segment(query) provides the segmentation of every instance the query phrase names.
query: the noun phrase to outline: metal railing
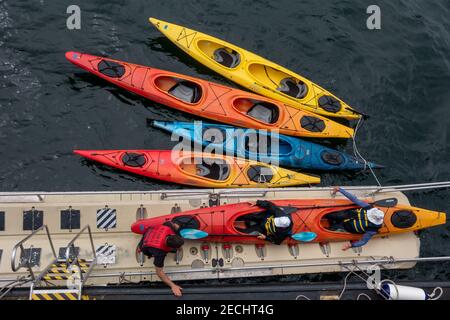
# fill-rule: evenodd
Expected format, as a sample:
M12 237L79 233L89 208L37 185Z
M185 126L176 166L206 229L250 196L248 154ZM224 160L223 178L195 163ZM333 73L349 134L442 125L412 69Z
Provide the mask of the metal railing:
M165 270L165 274L182 274L205 273L218 273L246 271L280 269L318 267L338 266L345 267L371 265L380 265L380 267L404 263L442 262L450 261L450 256L442 256L440 257L399 258L389 257L366 259L339 260L322 262L303 262L296 263L278 264L253 265L241 267L225 267L205 268L176 270ZM157 273L153 271L135 272L130 272L104 273L92 274L91 278L106 278L122 276L151 276Z
M125 195L129 194L154 195L156 194L165 195L161 197L169 197L179 195L186 195L196 196L207 195L212 193L219 194L241 194L245 193L276 192L317 191L331 191L334 187L291 187L287 188L256 188L234 189L201 189L203 190L195 189L162 190L140 191L80 191L58 192L48 192L44 191L32 192L0 192L0 197L5 196L10 196L27 195L38 196L40 200L46 195L118 195L122 194ZM438 182L415 184L409 184L389 186L343 186L347 190L352 190L383 191L387 192L394 191L408 191L445 188L450 188L450 181L444 181L442 182Z
M83 285L89 276L93 269L96 263L97 259L95 247L93 240L91 229L89 225L84 226L72 239L68 244L66 248L65 255L65 261L67 265L73 262L77 265L80 271L82 270L80 263L79 255L75 253L75 243L78 238L87 230L87 234L88 234L92 252L92 258L88 270L84 276L82 272L80 272L80 277ZM71 256L71 249L73 249L73 253Z
M25 266L27 267L31 277L34 282L35 278L30 261L31 253L29 258L24 261L21 259L18 265L16 263L17 252L20 247L20 257L22 257L25 249L23 244L39 232L45 230L47 236L49 241L52 253L55 259L57 259L56 253L50 233L47 225L44 225L39 228L35 230L29 235L16 244L13 248L11 256L11 268L13 272L17 271L21 268Z

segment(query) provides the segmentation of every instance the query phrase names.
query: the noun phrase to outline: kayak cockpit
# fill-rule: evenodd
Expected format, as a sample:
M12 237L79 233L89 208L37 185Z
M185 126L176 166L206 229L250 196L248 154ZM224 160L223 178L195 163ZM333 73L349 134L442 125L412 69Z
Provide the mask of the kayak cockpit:
M264 221L266 217L266 213L264 209L260 211L242 215L236 218L233 223L233 227L235 231L239 233L249 235L257 235L262 232Z
M306 84L300 81L297 82L295 79L291 78L285 78L280 81L280 86L276 89L281 92L297 99L301 99L305 97L307 93L307 88Z
M165 93L177 99L190 104L195 104L199 102L202 97L202 89L200 85L194 82L178 78L166 76L160 76L155 79L154 83L156 87Z
M174 223L178 224L181 228L188 229L200 229L200 223L197 217L192 215L181 215L183 216L178 216L172 219L171 221Z
M308 91L308 86L302 80L298 79L289 74L278 69L273 68L263 64L257 63L253 63L248 66L248 71L254 78L268 87L278 91L286 95L296 99L303 99L307 95Z
M231 69L235 68L239 65L241 61L241 57L239 53L235 50L231 48L222 45L209 40L199 40L197 43L199 50L208 57L215 62L227 68Z
M320 227L330 232L346 233L350 233L343 228L341 224L337 225L335 221L332 217L331 215L335 215L340 213L339 212L345 213L344 212L346 211L334 211L326 214L321 217L320 222Z
M206 158L194 157L189 157L183 159L180 164L180 169L188 174L207 179L218 181L223 181L227 180L230 175L231 171L231 166L225 160L221 159Z
M272 137L271 135L263 134L260 132L256 131L251 133L246 134L244 138L244 147L247 154L260 154L269 156L286 155L290 154L293 149L291 144L287 141L283 139L279 138ZM276 146L279 146L277 151Z
M258 183L270 183L274 177L274 173L272 168L267 166L259 165L251 165L247 171L247 177L252 181Z
M263 101L259 101L251 99L243 98L238 98L233 101L233 105L236 110L245 115L258 121L268 124L273 124L277 122L279 117L279 108L274 104Z

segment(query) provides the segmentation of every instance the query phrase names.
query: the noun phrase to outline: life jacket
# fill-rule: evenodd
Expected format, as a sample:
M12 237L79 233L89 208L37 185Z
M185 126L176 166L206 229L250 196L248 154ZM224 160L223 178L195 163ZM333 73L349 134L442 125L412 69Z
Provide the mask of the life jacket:
M280 228L275 226L275 216L271 215L273 216L268 217L265 223L265 227L266 235L270 236L282 233L290 233L290 229L292 228L292 219L290 226L285 228Z
M177 234L171 228L167 226L161 225L150 229L145 232L142 247L148 247L160 249L166 252L170 252L174 249L166 245L166 240L168 236Z
M362 234L368 231L373 231L377 232L383 225L377 225L369 221L367 215L367 209L361 208L355 210L355 217L350 219L346 219L343 221L345 230L352 233L357 233Z
M274 220L274 216L270 216L266 221L265 226L266 234L269 235L274 235L276 232L276 228Z

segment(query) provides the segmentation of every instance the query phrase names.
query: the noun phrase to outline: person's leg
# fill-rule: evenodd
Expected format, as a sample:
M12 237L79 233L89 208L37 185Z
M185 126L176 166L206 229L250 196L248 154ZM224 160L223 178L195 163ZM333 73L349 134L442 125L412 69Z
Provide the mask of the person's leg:
M255 225L247 226L245 229L241 228L236 228L237 231L244 233L249 234L257 232L259 233L260 231L260 225L258 224L253 224Z
M328 229L328 230L333 231L341 232L345 232L344 222L343 224L343 222L339 222L339 223L332 224Z
M346 211L341 211L333 212L329 214L326 215L326 217L330 222L333 221L336 223L338 223L344 220L352 218L352 211L350 210L344 210Z
M327 215L326 216L326 217L329 222L330 226L328 229L332 231L338 231L345 230L344 225L344 220L353 218L352 210L344 210L346 211L341 211L333 212Z

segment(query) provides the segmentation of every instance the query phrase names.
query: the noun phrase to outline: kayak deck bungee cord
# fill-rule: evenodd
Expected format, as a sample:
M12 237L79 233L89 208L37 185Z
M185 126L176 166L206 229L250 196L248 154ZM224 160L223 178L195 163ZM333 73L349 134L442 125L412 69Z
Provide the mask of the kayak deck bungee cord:
M138 175L169 182L200 187L215 188L239 188L243 187L258 188L279 187L314 184L320 183L320 178L312 175L307 175L278 167L254 161L241 159L224 155L164 150L74 150L74 153L97 162Z
M305 110L298 109L275 100L215 83L171 72L96 56L74 52L66 52L66 58L72 63L114 84L139 95L172 108L202 117L236 126L259 129L278 130L282 133L287 135L317 138L351 138L354 133L353 129L321 116Z
M203 33L178 25L153 18L148 19L157 29L182 50L199 62L225 77L254 92L283 102L303 110L308 110L329 117L345 118L351 120L360 118L363 114L355 110L331 93L309 80L287 69L264 58L227 42Z
M198 122L161 121L148 119L149 125L177 135L208 148L217 148L228 154L233 154L239 157L269 163L278 164L283 167L300 168L310 170L334 171L341 170L363 170L369 167L373 169L384 167L377 164L360 160L346 153L314 143L297 138L279 134L275 135L265 130L248 129L210 123ZM275 143L278 147L271 150ZM263 144L266 147L261 150Z

